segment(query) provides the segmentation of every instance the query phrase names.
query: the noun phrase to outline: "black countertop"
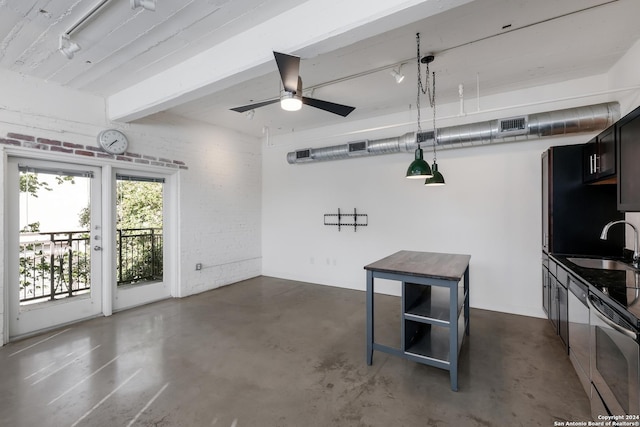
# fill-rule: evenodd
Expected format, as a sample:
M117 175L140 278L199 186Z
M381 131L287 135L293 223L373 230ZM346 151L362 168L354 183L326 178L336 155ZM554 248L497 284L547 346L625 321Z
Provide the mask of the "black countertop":
M623 262L621 258L604 258L592 256L587 256L556 254L550 254L550 258L554 260L578 279L589 286L589 290L612 305L626 318L633 324L640 329L640 271L636 270L611 270L605 269L587 268L577 265L568 259L573 258L612 259Z

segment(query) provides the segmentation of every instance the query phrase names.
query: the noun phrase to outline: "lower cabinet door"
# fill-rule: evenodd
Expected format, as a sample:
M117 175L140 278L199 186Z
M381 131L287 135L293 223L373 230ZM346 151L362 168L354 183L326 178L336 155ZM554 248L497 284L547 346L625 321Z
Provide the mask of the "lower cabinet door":
M568 293L567 289L563 286L559 284L558 286L558 333L564 344L568 354L569 333L568 310Z

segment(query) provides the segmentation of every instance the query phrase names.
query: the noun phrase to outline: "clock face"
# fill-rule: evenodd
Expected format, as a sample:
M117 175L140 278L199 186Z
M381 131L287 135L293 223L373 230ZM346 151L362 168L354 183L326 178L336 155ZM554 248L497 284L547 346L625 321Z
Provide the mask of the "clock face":
M98 136L98 141L101 147L107 152L111 154L121 154L125 152L128 146L128 141L125 135L121 132L117 130L113 129L109 129L101 132Z

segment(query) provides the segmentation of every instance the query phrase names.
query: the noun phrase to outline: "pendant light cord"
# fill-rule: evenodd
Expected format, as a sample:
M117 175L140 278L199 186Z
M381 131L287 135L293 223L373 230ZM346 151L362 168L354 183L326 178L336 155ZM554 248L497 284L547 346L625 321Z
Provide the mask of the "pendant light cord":
M420 33L416 33L417 49L417 54L416 58L417 62L417 77L418 87L416 100L417 114L417 128L416 141L419 149L420 147L420 134L422 133L421 124L421 112L420 99L421 91L424 92L423 90L421 74L420 57Z
M423 84L421 72L420 41L420 33L416 33L417 51L417 70L418 86L417 101L416 103L418 111L417 115L418 117L418 133L421 133L420 93L427 95L430 105L433 111L433 136L434 142L433 146L434 160L434 164L436 161L437 131L436 126L436 101L435 78L435 72L430 73L429 64L430 61L426 61L426 70L425 75L426 85ZM419 142L417 147L420 147ZM419 136L415 138L418 140Z

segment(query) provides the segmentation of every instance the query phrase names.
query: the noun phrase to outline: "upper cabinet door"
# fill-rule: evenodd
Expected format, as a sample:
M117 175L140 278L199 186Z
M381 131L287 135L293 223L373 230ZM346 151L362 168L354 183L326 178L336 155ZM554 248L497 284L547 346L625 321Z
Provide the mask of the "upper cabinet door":
M615 177L616 171L616 140L615 125L612 125L584 145L583 152L583 182L590 183L597 181L601 183L607 178L611 178ZM615 183L614 179L605 181L605 183Z
M619 211L640 211L640 106L617 122L617 157L618 169L617 176L618 186L617 203Z
M599 178L609 177L615 175L616 171L616 147L615 143L616 139L615 129L615 125L608 128L598 135L598 156L596 164Z
M598 150L597 137L595 137L592 139L583 146L583 182L587 183L597 180L598 176L598 171L596 166Z

